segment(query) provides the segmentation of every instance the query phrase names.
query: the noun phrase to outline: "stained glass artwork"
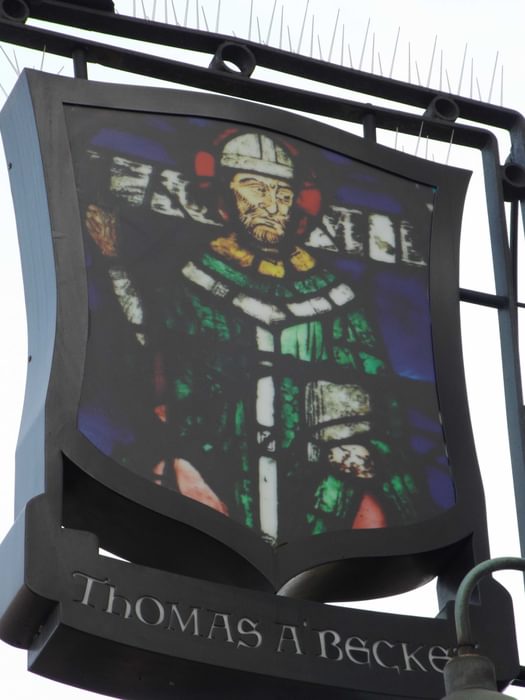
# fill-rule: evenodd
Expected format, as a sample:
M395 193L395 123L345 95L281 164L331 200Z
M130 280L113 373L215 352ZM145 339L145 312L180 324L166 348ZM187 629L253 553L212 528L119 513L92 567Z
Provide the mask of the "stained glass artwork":
M273 546L326 532L400 527L426 521L453 507L455 494L439 412L435 381L429 305L429 251L435 189L319 146L263 129L217 119L152 115L72 107L66 113L77 135L72 143L83 226L89 300L89 329L85 373L76 427L107 457L162 488L172 490L246 527Z

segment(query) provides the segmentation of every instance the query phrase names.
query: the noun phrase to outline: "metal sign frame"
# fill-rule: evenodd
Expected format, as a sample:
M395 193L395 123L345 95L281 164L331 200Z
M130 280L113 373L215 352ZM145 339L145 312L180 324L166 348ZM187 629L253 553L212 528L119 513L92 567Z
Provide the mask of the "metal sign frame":
M209 70L98 44L18 24L4 19L0 20L0 35L15 43L74 57L77 76L87 78L87 62L92 61L120 68L124 57L128 71L169 79L176 74L177 81L282 106L317 113L363 124L365 138L373 141L376 128L385 128L450 142L452 130L455 143L477 148L482 152L496 276L496 295L488 295L461 289L460 299L498 308L499 312L511 446L518 502L524 478L523 460L522 401L516 334L517 318L516 283L514 267L519 202L525 194L524 120L518 113L455 96L437 94L433 91L312 60L248 42L233 42L225 37L114 16L109 13L69 7L67 3L42 2L33 9L32 16L136 38L147 38L158 43L167 43L214 53ZM123 646L129 637L122 623L128 623L128 606L134 606L135 630L130 637L139 639L145 628L151 631L164 621L165 610L159 607L165 598L173 605L163 581L150 578L142 566L133 567L140 583L139 588L124 588L122 581L130 565L108 562L95 555L95 539L72 530L60 531L61 486L51 472L47 472L45 487L51 498L38 497L31 503L2 546L7 557L19 557L21 538L28 537L36 544L32 552L26 551L26 565L13 571L4 598L3 639L27 647L35 632L35 620L47 618L47 622L36 643L32 643L31 663L35 671L76 684L83 673L92 674L92 688L106 692L127 692L130 697L148 697L154 687L169 688L167 670L173 659L165 643L151 638L148 649L160 653L155 672L141 689L135 678L119 685L119 679L109 680L103 672L95 672L93 665L98 657L96 625L106 620L101 636L111 637L111 657L123 669L128 661ZM289 622L283 622L279 630L264 632L259 646L253 619L232 603L225 604L223 613L212 606L211 589L191 605L188 614L198 616L191 611L204 608L215 612L208 621L207 640L219 637L219 627L228 644L230 619L252 620L241 624L237 648L245 644L259 648L267 637L272 639L272 652L283 653L285 643L293 656L305 656L297 633L300 616L319 633L319 623L310 622L318 615L324 615L321 609L305 611L303 603L293 610L294 602L288 601ZM423 107L426 114L420 116L268 84L248 77L256 65L285 66L290 73L297 72L320 81L347 87L351 79L352 89ZM58 657L71 641L70 629L76 627L86 633L85 662L76 669L81 676L66 670ZM501 167L496 141L492 132L455 122L458 117L509 129L513 147L509 161ZM336 681L325 681L323 672L310 679L311 686L304 684L305 668L294 666L295 660L291 666L282 661L276 674L282 678L272 688L283 688L286 683L298 683L302 693L315 683L337 685ZM359 681L353 676L348 687L358 688L372 698L392 697L392 674L377 675L377 682L371 680L371 673ZM421 676L409 687L400 681L399 698L407 691L410 697L439 697L440 678L428 682L428 676ZM331 627L321 626L326 633L316 654L323 659L339 660L339 642L345 635L331 623ZM508 640L484 638L490 652L500 665L499 676L504 682L516 673L509 668L516 662L509 655L502 658L501 650L508 647ZM465 559L441 578L442 603L450 600L466 567L473 563L468 554ZM489 581L482 588L483 606L505 608L508 602L498 586ZM17 509L43 490L42 476L29 482L24 478L17 492ZM443 620L440 624L440 641L429 654L440 655L436 649L450 645L450 624ZM382 617L383 630L401 625L409 631L411 623L408 618ZM486 555L486 537L481 526L475 546L474 560ZM232 697L232 684L240 683L240 665L231 680L222 679L225 696ZM503 203L505 199L512 202L510 247L507 241L507 228ZM457 308L457 289L451 279L447 309ZM206 650L192 651L196 655L179 663L206 663ZM41 212L46 208L41 176L37 174L34 181L35 191L40 191ZM251 672L258 673L275 658L271 655L259 658ZM406 671L414 671L408 647L401 647ZM384 657L377 653L376 670L396 668L394 661L384 664ZM182 591L187 583L176 574L170 584ZM460 429L453 439L459 453L470 446L460 447L462 435ZM390 637L378 633L377 643L390 648ZM353 647L356 637L349 642L349 659L360 658ZM333 657L328 655L328 629L338 636L331 636ZM225 61L232 61L238 65L239 73L231 73ZM48 459L59 471L58 455L48 454ZM34 133L34 129L24 116L22 107L17 115ZM238 662L224 657L224 667L235 668ZM268 612L261 612L261 627L269 623ZM47 541L42 541L42 522L47 522ZM94 610L99 614L96 624L86 615ZM137 644L137 658L144 664L144 656ZM477 624L489 630L488 617ZM58 574L70 581L65 590ZM52 321L48 308L41 320ZM51 553L57 550L63 554L57 561ZM23 99L20 103L26 109L32 100ZM50 250L40 249L40 255L50 256ZM56 567L52 575L46 559ZM180 623L179 631L185 632L187 623ZM280 583L294 573L290 570ZM42 567L48 571L42 580ZM110 579L105 572L114 569ZM444 373L448 368L444 366L437 371ZM253 574L246 571L246 582ZM367 614L368 625L374 615ZM105 498L104 492L92 493ZM210 530L216 524L210 518ZM355 624L355 617L345 624ZM457 558L466 556L463 549ZM263 606L272 605L269 598ZM339 697L335 687L333 697Z

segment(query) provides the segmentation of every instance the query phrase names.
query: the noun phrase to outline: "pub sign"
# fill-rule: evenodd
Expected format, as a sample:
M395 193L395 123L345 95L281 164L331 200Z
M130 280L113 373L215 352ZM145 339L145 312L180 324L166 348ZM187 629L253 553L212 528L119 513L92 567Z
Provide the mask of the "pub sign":
M211 697L282 697L298 691L302 697L442 697L441 670L454 643L449 602L462 575L488 554L482 489L470 430L461 357L458 299L459 230L468 173L408 156L306 118L236 100L203 94L99 84L26 71L3 110L2 123L20 237L29 323L28 385L17 458L16 521L0 552L11 572L2 597L0 632L4 640L29 648L30 668L49 677L121 697ZM436 620L335 609L324 602L373 598L409 590L438 576L445 614ZM516 669L511 623L491 631L489 607L511 620L509 596L491 580L484 584L476 624L504 682Z

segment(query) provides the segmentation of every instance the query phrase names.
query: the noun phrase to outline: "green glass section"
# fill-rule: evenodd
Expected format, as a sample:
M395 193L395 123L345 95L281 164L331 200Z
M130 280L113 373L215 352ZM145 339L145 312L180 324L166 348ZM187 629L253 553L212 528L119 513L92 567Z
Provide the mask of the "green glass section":
M375 339L369 324L364 315L361 311L356 311L351 313L350 313L348 317L352 326L355 331L358 340L364 345L371 348L375 343Z
M404 477L404 481L407 488L410 494L414 494L416 492L416 488L415 483L412 476L410 474L406 474Z
M235 284L244 289L250 289L258 294L269 295L278 298L292 298L293 294L290 289L283 284L274 279L269 284L261 280L253 279L243 272L232 267L223 261L216 258L209 254L204 254L202 261L204 266L220 275L225 279Z
M178 399L182 399L186 398L191 395L191 387L189 383L179 378L177 378L174 383L175 391L175 397Z
M333 352L333 358L337 364L346 367L356 368L356 364L354 355L350 348L350 344L354 341L355 337L349 325L345 327L340 317L336 317L333 322L332 326Z
M210 393L216 395L222 394L223 390L222 384L216 381L212 382L211 381L209 387L210 389Z
M200 324L200 328L206 331L213 331L219 340L225 342L230 340L231 334L225 316L220 312L202 303L196 296L191 296L191 302L195 313Z
M326 525L322 519L321 518L317 518L312 529L312 534L314 535L321 534L327 531L327 529Z
M315 509L340 517L344 517L354 493L353 489L345 487L342 481L331 474L322 481L317 490L315 496Z
M186 331L189 336L193 336L197 335L198 330L198 326L195 320L191 319L186 322Z
M334 359L338 365L355 368L356 366L355 359L352 353L349 349L342 347L338 346L334 346L333 351Z
M363 368L366 373L372 375L376 375L381 372L384 368L384 362L378 358L365 352L359 352L359 356L362 361Z
M299 280L294 283L295 289L302 294L308 294L317 292L325 288L336 279L332 273L326 272L323 274L315 274L311 275L305 279Z
M316 492L316 508L331 513L335 511L340 500L342 482L329 475L320 485Z
M235 436L242 436L245 432L245 412L244 403L239 400L236 405L235 410L234 418Z
M306 518L307 523L311 526L311 534L315 535L317 534L321 534L327 531L327 528L323 518L317 516L311 513L307 513Z
M253 504L253 498L251 494L251 481L248 479L244 479L237 483L235 489L235 496L237 504L240 506L244 515L244 522L248 527L252 528L254 527Z
M371 439L370 442L381 454L390 454L391 450L390 446L386 443L380 440L376 439Z
M281 298L286 299L292 299L294 295L292 293L287 287L281 284L276 284L275 287L270 290L277 299Z
M409 474L403 475L395 475L388 481L383 484L383 492L390 500L401 515L402 519L406 521L414 520L417 515L413 502L412 496L416 494L417 490L413 479Z
M354 344L356 341L356 334L353 329L351 316L349 315L347 318L347 323L343 326L342 320L338 318L334 323L334 333L336 332L335 329L336 324L340 325L340 337L343 342L349 344Z
M282 379L281 390L281 395L282 403L281 408L282 430L282 448L288 448L294 440L300 420L299 388L290 377L286 377Z
M324 339L323 328L320 321L316 320L292 326L283 330L281 334L281 350L282 354L289 355L301 360L310 362L315 361L326 360L328 355Z
M240 461L242 474L248 475L250 471L250 466L248 456L247 443L245 438L246 432L246 424L245 406L243 400L238 400L235 404L233 412L233 430L235 437L235 441L236 449L230 450L230 443L226 444L224 450L224 454L237 454ZM235 484L235 499L242 512L245 525L251 528L254 528L253 499L253 484L251 479L247 476Z
M228 280L242 287L245 287L249 285L249 280L247 275L242 272L231 267L224 262L216 258L209 254L204 254L202 261L206 267L218 273Z
M343 329L343 325L341 320L338 316L333 322L332 335L334 341L341 340L344 336Z

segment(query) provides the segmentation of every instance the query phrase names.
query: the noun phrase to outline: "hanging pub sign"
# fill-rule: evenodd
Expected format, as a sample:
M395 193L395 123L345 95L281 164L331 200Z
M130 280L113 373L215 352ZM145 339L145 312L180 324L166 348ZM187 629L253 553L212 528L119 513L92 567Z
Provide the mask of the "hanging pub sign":
M462 368L458 299L459 230L468 173L402 154L306 118L233 99L194 93L90 83L25 71L1 115L19 231L29 324L28 384L16 464L16 521L0 552L6 582L2 584L0 634L4 640L29 649L29 666L37 673L103 693L132 698L306 697L439 698L443 693L442 670L454 641L450 601L463 574L488 554L483 495L472 442ZM473 614L482 643L496 663L501 682L512 679L517 668L508 595L489 579ZM325 602L374 598L410 590L438 576L444 613L437 620L328 607Z

